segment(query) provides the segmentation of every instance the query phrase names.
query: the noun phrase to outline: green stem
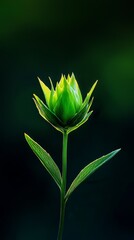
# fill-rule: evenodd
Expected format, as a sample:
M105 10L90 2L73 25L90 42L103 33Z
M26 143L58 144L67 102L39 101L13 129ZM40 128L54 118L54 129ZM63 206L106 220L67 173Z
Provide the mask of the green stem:
M58 236L57 240L62 240L63 230L64 225L65 211L66 204L65 200L66 186L67 170L67 149L68 135L66 131L63 134L63 139L62 156L62 180L61 191L60 208L60 218L59 227Z

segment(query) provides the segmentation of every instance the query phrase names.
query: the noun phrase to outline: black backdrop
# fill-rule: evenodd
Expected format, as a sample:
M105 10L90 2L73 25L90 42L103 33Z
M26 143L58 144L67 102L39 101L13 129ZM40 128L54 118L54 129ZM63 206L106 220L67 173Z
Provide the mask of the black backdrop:
M74 72L84 96L95 80L99 78L99 82L94 93L95 98L93 106L94 113L86 124L69 136L68 167L68 186L81 168L94 159L115 149L121 147L122 151L113 159L99 170L76 190L68 202L63 240L71 239L108 240L118 239L127 240L134 239L134 183L133 170L134 166L133 149L134 92L134 26L133 7L130 1L70 1L27 0L11 1L0 1L0 67L1 89L1 120L0 124L1 130L1 191L0 202L1 210L0 239L9 240L33 240L56 239L59 215L59 192L56 186L27 145L22 134L26 132L44 147L52 156L61 168L61 148L62 136L39 116L32 100L32 94L35 93L43 98L37 79L37 75L47 84L49 84L48 77L49 75L55 83L60 79L61 73L68 74Z

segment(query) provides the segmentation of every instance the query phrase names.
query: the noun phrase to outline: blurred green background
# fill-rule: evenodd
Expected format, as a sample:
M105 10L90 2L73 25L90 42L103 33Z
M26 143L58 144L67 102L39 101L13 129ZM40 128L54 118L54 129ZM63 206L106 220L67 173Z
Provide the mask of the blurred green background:
M1 193L0 202L1 210L0 239L9 240L55 240L57 235L59 215L59 192L49 175L45 171L24 140L23 133L26 132L49 152L61 168L61 148L62 136L51 127L39 116L32 100L32 94L35 93L43 99L42 93L37 80L37 75L47 84L49 84L48 77L49 75L55 83L60 79L61 73L66 74L74 72L78 81L84 97L95 80L100 79L94 94L95 98L93 106L94 113L87 123L74 133L70 134L69 141L68 164L68 186L81 168L94 159L115 149L121 147L122 151L112 160L99 170L74 193L68 202L63 240L71 239L86 240L114 240L118 239L127 240L134 240L134 176L133 172L134 164L133 154L134 116L134 21L133 6L131 2L118 0L109 1L103 0L88 1L34 0L1 0L0 5L0 66L1 88L1 176Z

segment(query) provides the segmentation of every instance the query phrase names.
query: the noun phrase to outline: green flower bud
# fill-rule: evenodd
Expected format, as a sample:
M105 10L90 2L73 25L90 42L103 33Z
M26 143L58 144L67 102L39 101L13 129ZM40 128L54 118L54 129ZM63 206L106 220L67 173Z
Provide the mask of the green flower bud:
M37 107L41 116L50 123L57 129L61 131L62 132L66 130L68 133L74 130L84 123L86 121L87 121L92 112L89 112L93 99L90 100L93 91L97 83L97 81L96 81L87 95L84 101L83 102L82 97L80 89L76 80L74 74L70 75L72 76L68 75L66 79L66 77L62 75L60 80L59 83L57 82L55 89L51 80L50 78L51 89L50 89L39 79L40 84L46 101L46 106L35 94L34 96L34 100Z

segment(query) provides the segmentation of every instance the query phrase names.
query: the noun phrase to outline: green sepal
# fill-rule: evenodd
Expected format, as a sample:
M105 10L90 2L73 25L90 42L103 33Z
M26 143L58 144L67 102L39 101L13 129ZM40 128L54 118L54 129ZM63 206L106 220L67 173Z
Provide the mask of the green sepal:
M96 80L96 81L91 88L86 97L82 105L82 108L88 103L93 92L97 84L98 80Z
M47 105L49 105L50 93L51 93L50 89L46 86L42 80L40 80L39 76L38 78L39 82L44 95L46 102Z
M57 116L56 117L54 113L52 113L52 112L43 102L39 97L34 94L34 98L33 99L38 110L40 115L54 127L58 130L62 132L63 132L63 124Z
M76 177L69 188L65 196L65 200L67 201L70 196L75 189L84 181L93 173L105 163L109 160L122 149L118 149L114 151L113 151L110 153L101 157L90 163L80 171L80 172Z
M82 110L75 114L75 115L72 119L67 122L67 125L70 127L72 127L79 123L81 120L82 122L82 120L85 116L88 108L87 104Z
M89 104L89 105L84 106L78 114L66 125L64 125L64 123L48 108L39 97L34 94L34 98L33 99L38 110L40 115L55 128L59 131L63 133L66 129L67 133L69 133L73 131L78 128L87 121L89 117L92 113L94 111L90 111L89 113L85 113L88 112L91 105L92 103L92 99Z
M68 119L72 118L75 114L76 110L75 111L75 106L73 102L73 92L71 91L70 90L68 82L65 80L64 79L65 84L64 85L64 90L60 96L58 98L55 104L55 106L53 110L56 116L58 116L58 118L60 118L63 123L63 124L67 125L67 123Z
M75 126L69 127L67 128L67 132L68 134L73 131L80 127L82 125L88 120L91 115L93 111L90 111L90 112L86 114L84 118L77 124Z
M72 127L78 124L83 120L90 109L91 106L93 102L93 97L88 105L87 103L70 121L68 121L67 125L70 127Z
M61 175L60 171L58 167L50 155L36 142L29 136L26 134L24 134L26 140L30 147L34 153L38 158L45 168L49 173L52 177L58 186L61 191Z

